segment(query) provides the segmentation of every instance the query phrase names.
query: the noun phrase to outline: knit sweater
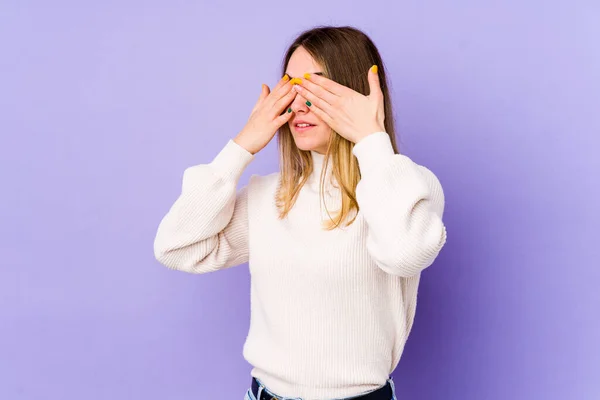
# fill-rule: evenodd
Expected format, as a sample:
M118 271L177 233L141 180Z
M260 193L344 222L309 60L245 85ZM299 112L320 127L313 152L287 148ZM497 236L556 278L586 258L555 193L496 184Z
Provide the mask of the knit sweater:
M243 349L243 356L253 367L251 372L274 394L308 400L337 398L354 396L381 387L398 364L415 316L417 293L421 270L431 265L446 241L446 230L443 223L444 195L439 181L430 170L413 162L408 156L394 153L388 134L377 131L354 145L353 154L358 160L361 176L355 192L359 208L356 220L349 226L329 231L322 228L322 221L335 214L342 195L328 165L325 193L325 209L319 189L324 156L311 150L314 169L286 218L279 220L274 198L278 184L279 173L251 177L248 184L238 190L237 185L242 173L255 156L230 140L211 163L188 167L184 172L181 193L159 225L154 245L155 256L164 266L181 271L200 274L248 263L251 277L250 302L251 314L249 331Z

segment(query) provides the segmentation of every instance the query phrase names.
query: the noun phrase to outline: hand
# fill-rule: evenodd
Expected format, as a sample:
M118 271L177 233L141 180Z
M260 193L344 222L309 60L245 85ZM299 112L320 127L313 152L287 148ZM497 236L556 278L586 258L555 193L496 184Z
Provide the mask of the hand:
M297 94L296 92L291 90L292 86L289 82L289 78L286 74L279 82L271 93L268 86L263 84L260 96L252 111L248 121L243 129L236 137L234 141L252 154L255 154L264 148L272 139L279 128L290 119L293 114L288 107L292 102Z
M301 84L295 85L293 89L303 97L308 100L307 104L313 112L339 134L345 138L355 143L370 134L381 131L385 131L384 118L384 99L377 72L377 67L373 66L367 73L370 90L369 96L365 96L349 88L322 76L305 74Z

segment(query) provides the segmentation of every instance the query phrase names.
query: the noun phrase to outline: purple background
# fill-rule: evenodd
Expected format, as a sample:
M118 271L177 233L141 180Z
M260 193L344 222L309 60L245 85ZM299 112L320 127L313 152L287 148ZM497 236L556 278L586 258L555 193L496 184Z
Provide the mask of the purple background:
M299 31L317 24L351 24L365 30L379 46L390 74L403 152L432 169L444 184L449 242L435 264L423 274L415 326L395 376L399 399L491 400L518 399L600 399L599 189L600 157L600 5L597 1L440 1L289 3L242 2L217 5L207 2L110 1L101 2L51 1L3 1L0 7L0 265L0 399L241 399L250 381L250 367L241 356L249 320L249 278L247 266L200 276L169 271L154 260L152 246L158 222L178 195L184 168L209 161L242 128L263 84L277 81L283 51ZM245 171L241 184L253 173L269 173L277 169L276 147L273 141Z

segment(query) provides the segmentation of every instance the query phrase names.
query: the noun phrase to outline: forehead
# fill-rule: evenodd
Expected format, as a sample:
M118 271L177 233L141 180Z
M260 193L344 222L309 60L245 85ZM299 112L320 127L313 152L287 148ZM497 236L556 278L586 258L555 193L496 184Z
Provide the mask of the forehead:
M308 72L313 73L318 72L322 72L322 68L313 58L303 47L300 47L295 50L290 59L287 67L286 71L290 77L302 77L304 73Z

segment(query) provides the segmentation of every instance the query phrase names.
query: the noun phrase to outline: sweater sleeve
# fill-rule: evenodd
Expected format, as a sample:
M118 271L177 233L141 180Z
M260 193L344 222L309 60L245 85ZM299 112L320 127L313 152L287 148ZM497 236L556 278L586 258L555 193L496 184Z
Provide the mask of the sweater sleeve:
M357 201L367 226L366 246L371 256L380 268L390 274L405 277L414 276L433 263L446 241L446 229L442 220L445 198L440 182L430 170L413 162L408 156L395 154L388 133L378 132L364 138L354 146L353 153L358 159L361 177L356 190Z
M231 267L248 262L248 244L247 187L236 190L237 182L246 167L255 157L231 139L211 163L198 165L187 168L184 172L181 193L159 224L154 243L154 253L157 260L169 268L191 273L204 273Z

